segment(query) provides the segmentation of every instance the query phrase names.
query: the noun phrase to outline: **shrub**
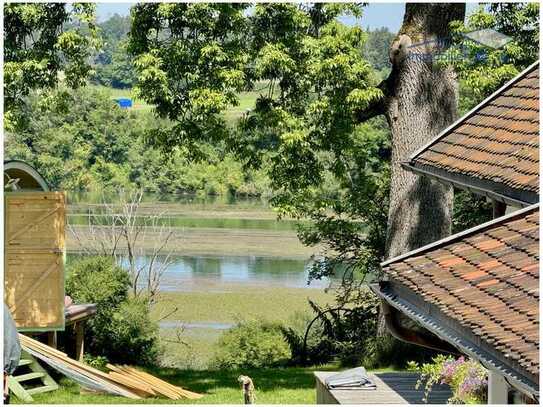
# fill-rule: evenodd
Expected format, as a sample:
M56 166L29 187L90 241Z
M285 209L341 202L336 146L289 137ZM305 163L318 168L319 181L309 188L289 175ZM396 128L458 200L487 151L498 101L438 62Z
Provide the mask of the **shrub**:
M123 302L113 314L109 328L110 344L109 353L112 361L122 361L126 363L134 363L147 365L155 363L159 355L158 340L158 325L150 320L147 298L130 298Z
M85 329L85 338L89 357L102 356L115 363L123 363L150 364L156 361L158 354L158 326L152 323L149 316L149 307L146 299L129 298L128 291L130 284L128 273L123 269L116 265L113 258L105 257L86 257L74 262L68 269L66 284L66 291L76 303L96 303L98 312L87 322Z
M308 301L314 313L302 321L291 322L282 328L284 334L290 347L292 355L291 364L298 365L316 365L326 363L333 359L337 359L341 365L347 367L363 365L369 368L386 367L391 366L403 368L408 361L415 357L423 361L429 360L437 352L396 340L388 334L381 336L377 335L379 300L369 289L363 288L357 291L357 295L344 307L335 306L323 308L312 302ZM313 322L308 332L306 345L304 347L304 339L311 320Z
M75 303L96 303L98 314L109 313L111 307L115 308L128 298L128 289L130 285L130 281L128 273L123 269L115 264L113 258L107 257L94 256L90 257L84 257L76 261L68 267L67 277L65 286L67 294L71 296Z
M313 314L296 312L289 320L286 324L281 327L282 332L290 348L292 356L289 364L297 366L304 366L324 364L330 361L334 354L334 345L332 341L324 335L324 330L322 324L315 322L309 331L306 344L304 345L305 334L308 326L314 318Z
M284 366L291 356L289 347L278 325L260 321L246 321L240 322L234 327L224 333L219 340L219 349L215 355L212 363L215 367L223 369L258 368Z

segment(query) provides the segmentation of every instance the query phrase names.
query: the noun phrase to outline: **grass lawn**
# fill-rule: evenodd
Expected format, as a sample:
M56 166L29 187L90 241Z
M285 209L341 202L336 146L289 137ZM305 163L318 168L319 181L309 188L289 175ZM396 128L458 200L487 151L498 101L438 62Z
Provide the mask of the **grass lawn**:
M165 404L243 404L242 394L236 378L241 374L247 375L252 378L256 389L256 404L315 404L315 380L313 376L313 371L341 370L335 363L322 366L305 368L274 368L253 370L231 371L201 370L202 371L170 369L147 369L147 371L171 383L205 395L199 400L171 400L164 398L151 398L139 400L133 400L117 396L97 394L80 394L80 389L77 384L65 378L58 380L61 388L53 392L34 395L34 404ZM393 371L394 369L387 368L372 371L374 372ZM13 398L13 403L19 403Z
M323 371L340 369L338 365L330 364L324 366L305 368L274 368L254 370L233 371L160 369L148 369L149 372L173 384L174 384L205 395L200 400L171 400L164 398L151 398L139 400L133 400L117 396L97 394L80 394L80 389L77 384L65 378L60 379L59 383L61 387L58 391L34 395L34 404L148 404L243 404L242 394L236 378L241 374L247 375L252 378L256 389L256 404L315 404L315 381L312 372L316 370ZM381 369L377 371L389 371L393 369ZM13 402L18 403L14 397Z
M35 395L34 404L131 404L135 403L176 404L243 404L242 394L236 378L241 374L247 375L252 378L256 388L257 404L315 404L315 383L312 372L315 368L271 368L267 369L235 371L215 371L203 370L199 371L170 369L157 369L148 371L173 384L204 394L200 400L171 400L164 398L151 398L139 400L132 400L127 398L100 394L80 394L79 385L63 377L60 381L61 388L57 391ZM318 367L318 370L334 370L334 365Z

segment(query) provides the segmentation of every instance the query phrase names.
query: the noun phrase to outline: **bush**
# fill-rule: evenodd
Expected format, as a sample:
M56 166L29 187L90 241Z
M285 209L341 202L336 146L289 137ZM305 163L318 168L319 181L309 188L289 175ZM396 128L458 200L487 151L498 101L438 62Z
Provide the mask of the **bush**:
M141 365L154 363L158 356L158 326L150 321L148 303L146 299L129 298L128 291L130 284L128 273L123 269L115 264L113 258L105 257L86 257L74 262L68 269L66 284L66 291L76 303L96 303L98 312L87 322L85 330L86 349L90 357L102 356L115 363L133 363Z
M289 364L296 366L308 366L324 364L330 361L334 354L334 345L332 341L324 335L324 328L317 320L312 326L308 333L307 342L304 350L304 339L308 326L314 318L313 314L298 312L297 311L281 329L291 350L292 355Z
M112 354L111 360L116 361L124 361L125 363L152 364L156 362L159 356L158 339L158 325L150 320L148 302L146 298L130 298L122 303L121 303L117 310L113 313L109 328L109 335L115 341L110 341L110 346L109 353Z
M359 290L347 307L340 307L322 308L313 302L309 301L313 314L291 322L281 328L290 347L292 356L290 364L306 366L323 364L335 359L344 367L358 366L363 365L368 368L389 367L404 368L407 362L415 357L419 360L428 361L437 352L397 340L389 334L382 336L377 335L379 300L369 289L364 288ZM315 318L308 333L306 346L304 348L304 339L309 323Z
M130 281L128 273L123 269L115 264L113 259L108 257L91 256L93 257L84 257L76 261L68 267L67 277L65 286L67 295L71 296L75 303L97 303L98 314L109 313L111 307L115 308L128 298L128 289L130 285Z
M292 355L291 354L289 347L278 325L260 321L246 321L240 322L234 327L224 333L219 340L219 349L215 355L212 363L215 367L223 369L258 368L285 366Z

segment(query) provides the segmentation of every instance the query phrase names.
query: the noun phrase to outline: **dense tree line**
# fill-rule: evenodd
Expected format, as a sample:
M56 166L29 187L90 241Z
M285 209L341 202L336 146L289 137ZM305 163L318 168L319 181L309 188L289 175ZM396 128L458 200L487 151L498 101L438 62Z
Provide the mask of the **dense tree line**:
M36 167L54 188L83 191L88 190L114 190L120 188L139 187L151 192L166 193L188 192L193 193L221 194L225 193L259 195L268 193L267 179L257 171L245 171L237 161L220 146L201 146L206 152L206 159L199 162L191 162L185 149L181 147L173 149L168 156L158 149L147 146L144 140L146 131L159 124L151 114L131 112L120 109L107 92L89 88L71 90L61 89L45 93L32 92L27 102L28 122L23 130L6 133L5 158L23 160Z
M127 52L127 36L130 29L130 16L121 16L115 13L111 18L101 23L97 24L98 30L98 34L102 42L102 48L94 58L94 72L90 79L92 83L120 89L131 88L135 82L135 77L131 59Z

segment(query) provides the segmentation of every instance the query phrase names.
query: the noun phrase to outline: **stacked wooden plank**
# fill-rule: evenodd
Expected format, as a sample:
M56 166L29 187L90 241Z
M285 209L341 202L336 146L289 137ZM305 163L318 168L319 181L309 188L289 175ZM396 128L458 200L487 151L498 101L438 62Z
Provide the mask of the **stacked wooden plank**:
M125 365L119 366L108 364L107 367L112 371L108 373L116 380L128 387L141 390L142 393L148 393L149 396L161 395L175 400L184 398L191 399L198 399L204 396L203 395L189 391L180 387L171 384L147 373Z
M85 383L92 383L93 387L100 389L104 391L133 399L164 396L175 400L183 398L194 399L202 398L202 395L186 390L129 366L106 365L111 370L106 373L68 357L66 354L24 335L18 334L23 348L54 367L64 372L70 372L76 377L82 378Z

